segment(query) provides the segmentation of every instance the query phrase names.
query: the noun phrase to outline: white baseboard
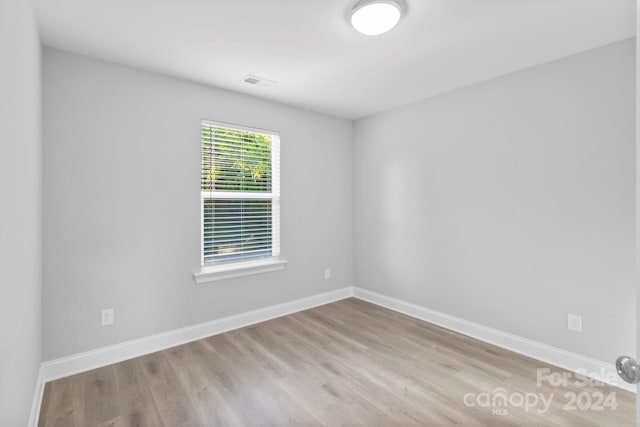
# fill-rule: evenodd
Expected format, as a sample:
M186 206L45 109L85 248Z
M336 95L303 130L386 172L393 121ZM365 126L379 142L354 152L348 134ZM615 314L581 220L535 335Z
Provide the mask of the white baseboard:
M44 373L42 363L39 368L38 375L36 381L31 409L28 423L28 427L37 427L39 421L39 417L42 401L44 390L45 383L43 373Z
M508 333L407 302L361 288L355 287L354 292L355 297L372 303L445 328L462 334L559 367L574 372L582 373L628 391L636 393L636 387L621 380L617 375L614 363L609 363L588 357Z
M574 372L587 373L598 379L617 379L614 365L521 337L407 302L360 288L347 287L341 289L235 315L97 349L42 363L32 409L30 427L37 424L44 386L46 382L115 363L232 330L240 328L354 296L360 299L463 334L468 336L533 358ZM613 385L635 393L635 387L622 381L606 381Z
M200 339L290 314L353 296L353 290L350 286L336 290L292 301L186 327L133 340L41 363L44 383L60 378L141 356Z

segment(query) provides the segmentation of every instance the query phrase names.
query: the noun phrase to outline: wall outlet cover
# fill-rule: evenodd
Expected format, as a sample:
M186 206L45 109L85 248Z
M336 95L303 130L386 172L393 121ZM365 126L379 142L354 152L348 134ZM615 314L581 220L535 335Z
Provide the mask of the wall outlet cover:
M582 316L574 314L569 313L568 316L568 322L567 326L569 330L575 331L578 332L582 332Z
M102 310L102 326L106 326L111 325L114 323L114 309L110 308L112 309L106 309Z

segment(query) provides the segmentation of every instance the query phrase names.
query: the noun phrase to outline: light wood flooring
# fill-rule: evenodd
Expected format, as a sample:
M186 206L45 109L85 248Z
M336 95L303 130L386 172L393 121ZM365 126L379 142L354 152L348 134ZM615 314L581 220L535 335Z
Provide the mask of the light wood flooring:
M351 298L48 383L45 389L39 427L150 426L154 427L275 425L280 426L570 426L634 426L635 396L616 388L536 385L536 368L549 368L557 374L567 373L575 381L575 375L546 364L362 301ZM550 408L545 413L542 401L527 411L519 405L527 393L542 394L548 402L552 394ZM588 393L591 409L584 409L587 397L581 397L583 410L564 408L571 401L564 393ZM593 407L600 396L615 393L617 409ZM501 393L511 399L506 405L486 406L486 399Z

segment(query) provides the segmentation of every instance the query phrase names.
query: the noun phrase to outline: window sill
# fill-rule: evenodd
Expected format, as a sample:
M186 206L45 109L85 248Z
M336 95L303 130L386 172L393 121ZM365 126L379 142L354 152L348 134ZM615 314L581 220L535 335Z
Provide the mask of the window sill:
M214 281L243 276L268 272L282 270L288 261L276 258L270 258L265 260L248 261L212 266L210 265L202 266L200 270L193 273L196 283L200 284Z

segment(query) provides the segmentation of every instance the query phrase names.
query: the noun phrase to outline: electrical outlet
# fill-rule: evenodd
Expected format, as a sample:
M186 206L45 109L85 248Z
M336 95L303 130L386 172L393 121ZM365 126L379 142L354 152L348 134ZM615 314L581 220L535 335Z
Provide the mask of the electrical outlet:
M114 309L112 308L110 309L106 309L102 310L102 326L112 325L114 322Z
M331 270L330 268L326 268L324 272L324 276L325 280L327 280L331 279Z
M568 329L574 331L578 332L582 332L582 316L574 314L569 313L568 316Z

